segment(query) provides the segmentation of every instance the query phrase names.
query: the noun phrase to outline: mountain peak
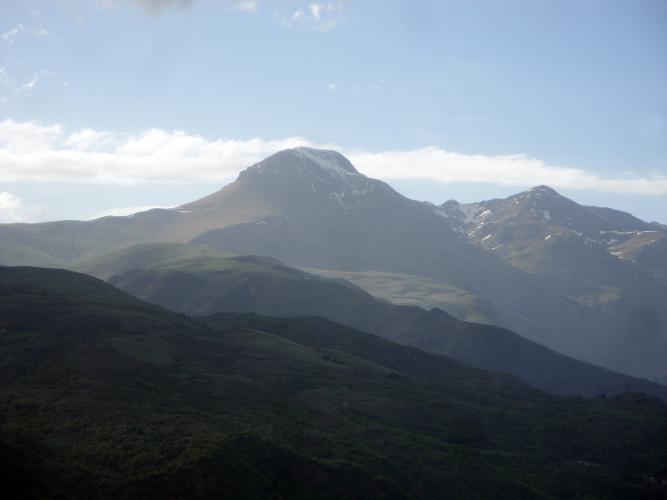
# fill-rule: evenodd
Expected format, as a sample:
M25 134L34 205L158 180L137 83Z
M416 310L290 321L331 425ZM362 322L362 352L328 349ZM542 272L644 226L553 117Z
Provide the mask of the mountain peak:
M286 151L289 152L308 161L312 161L322 168L341 170L346 173L353 174L360 174L347 158L335 150L329 150L306 147L301 146Z
M274 154L250 168L261 172L270 171L285 173L292 171L303 173L307 171L319 171L335 177L362 176L346 157L336 151L306 147L297 147L290 149L283 150Z
M251 186L266 198L288 200L290 205L300 204L311 209L315 207L327 208L336 207L347 212L353 206L359 206L365 203L377 204L380 199L388 200L405 199L390 187L381 181L370 178L357 171L349 160L336 151L306 147L299 147L280 151L244 170L238 177L239 184Z
M533 194L537 195L560 196L558 192L552 188L546 185L538 185L528 190L527 192Z

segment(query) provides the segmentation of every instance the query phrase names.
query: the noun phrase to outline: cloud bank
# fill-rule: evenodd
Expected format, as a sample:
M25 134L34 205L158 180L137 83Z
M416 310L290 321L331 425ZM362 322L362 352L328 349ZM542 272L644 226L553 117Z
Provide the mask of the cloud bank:
M408 151L388 151L375 153L359 151L353 152L350 156L356 164L363 166L364 171L385 179L414 179L429 180L447 183L465 182L472 183L486 183L509 187L530 187L538 185L547 185L557 188L594 190L602 192L656 195L667 194L667 175L658 172L648 177L631 176L615 177L607 177L576 168L547 164L543 161L520 154L494 156L467 154L446 151L440 148L432 146Z
M106 184L127 184L205 182L221 184L231 181L244 168L280 150L300 146L324 147L337 149L347 156L363 174L388 181L414 179L447 183L484 183L521 188L544 184L557 188L598 190L602 192L653 195L667 195L667 177L663 171L647 176L608 177L576 168L548 164L538 159L522 155L487 156L452 152L434 146L410 150L371 151L316 144L300 136L274 140L256 138L244 140L228 139L211 139L177 130L149 129L135 135L88 129L69 131L61 124L43 124L34 121L20 122L8 120L0 121L0 178L6 182L19 181L49 181Z

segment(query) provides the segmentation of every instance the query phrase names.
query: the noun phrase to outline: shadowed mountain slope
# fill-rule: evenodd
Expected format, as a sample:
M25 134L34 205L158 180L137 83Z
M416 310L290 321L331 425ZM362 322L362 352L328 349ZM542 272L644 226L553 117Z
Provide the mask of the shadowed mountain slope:
M561 355L502 328L460 321L439 309L426 310L418 307L399 306L377 299L347 281L322 278L285 265L272 258L245 256L227 258L215 256L191 257L197 251L188 245L170 245L168 252L165 245L133 247L97 260L97 264L88 268L89 272L108 278L114 269L119 273L110 278L111 283L135 296L170 309L188 314L205 315L221 312L252 312L272 316L320 316L403 344L412 345L434 353L444 354L477 367L511 374L534 386L552 393L581 395L590 397L627 391L642 391L667 401L667 388L647 381L619 374ZM127 264L136 262L135 253L154 263L141 269L133 269ZM180 251L182 258L174 258ZM152 259L150 249L155 249Z

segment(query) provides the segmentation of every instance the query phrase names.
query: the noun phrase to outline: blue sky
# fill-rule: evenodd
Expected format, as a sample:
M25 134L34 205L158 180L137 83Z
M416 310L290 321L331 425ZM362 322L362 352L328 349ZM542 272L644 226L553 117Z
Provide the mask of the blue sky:
M0 2L0 161L0 217L10 221L92 217L113 210L179 204L212 191L232 180L240 168L277 148L298 143L335 146L350 156L362 172L384 179L408 196L440 202L453 197L465 201L507 195L536 184L549 184L581 203L608 205L633 212L645 219L667 222L667 3L661 0L497 1L214 1L65 0Z

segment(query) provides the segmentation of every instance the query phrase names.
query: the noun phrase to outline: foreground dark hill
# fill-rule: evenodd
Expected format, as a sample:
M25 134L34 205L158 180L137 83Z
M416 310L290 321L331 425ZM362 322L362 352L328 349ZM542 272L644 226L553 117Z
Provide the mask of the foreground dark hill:
M286 266L275 259L247 256L227 258L209 253L202 255L199 247L189 245L163 244L131 247L88 263L85 271L109 279L114 285L135 296L175 311L199 315L205 315L222 312L252 312L273 316L320 316L404 344L415 346L433 353L444 354L476 367L511 374L536 387L552 393L573 394L590 397L629 391L645 392L667 401L667 388L647 381L615 373L559 354L501 328L461 321L438 309L428 311L419 307L399 306L377 299L347 281L326 279ZM143 269L133 268L140 263Z
M663 376L667 371L667 287L664 282L664 249L656 235L665 227L647 224L612 209L582 207L543 188L509 200L494 200L463 209L453 202L440 207L405 198L381 181L364 176L344 157L333 151L297 148L280 152L244 170L234 182L207 197L170 210L152 210L125 217L105 217L91 222L65 221L51 223L0 225L0 264L30 264L74 268L105 253L139 243L193 242L225 252L272 256L295 266L348 277L353 272L357 283L365 287L378 274L402 279L407 295L426 279L446 290L437 301L442 308L460 317L505 327L554 350L617 371L643 377ZM609 243L605 246L594 242L593 233ZM566 223L572 225L567 234L559 235Z
M29 268L0 268L0 462L3 497L70 497L175 498L253 497L258 498L514 498L557 497L658 498L664 494L667 408L662 404L637 394L589 401L555 397L530 389L514 379L469 368L454 361L316 319L282 320L253 316L217 315L204 324L141 302L94 278L64 271Z

